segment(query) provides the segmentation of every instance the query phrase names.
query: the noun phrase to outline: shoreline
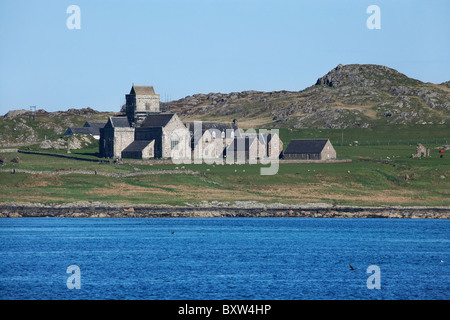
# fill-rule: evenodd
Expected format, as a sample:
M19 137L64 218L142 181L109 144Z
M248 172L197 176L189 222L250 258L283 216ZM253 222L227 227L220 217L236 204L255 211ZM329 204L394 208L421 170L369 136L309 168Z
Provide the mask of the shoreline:
M322 218L393 218L450 219L450 207L368 207L346 206L329 206L321 204L299 205L292 206L282 205L273 207L269 205L265 206L260 205L256 206L188 206L184 207L157 205L131 205L78 203L49 205L30 203L1 203L0 208L0 218L41 217L78 218L146 218L205 217L299 217Z

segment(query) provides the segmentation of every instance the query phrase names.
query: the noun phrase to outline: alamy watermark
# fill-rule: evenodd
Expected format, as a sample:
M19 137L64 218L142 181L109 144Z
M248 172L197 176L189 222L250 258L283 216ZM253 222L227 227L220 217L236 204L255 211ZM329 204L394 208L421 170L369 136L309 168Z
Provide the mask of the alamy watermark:
M379 6L375 5L371 5L366 9L366 13L371 15L367 18L366 23L367 28L371 30L376 29L381 29L381 11Z
M381 289L381 272L380 268L376 265L372 265L367 268L366 273L371 274L368 278L366 284L368 289Z
M257 131L253 129L227 129L223 131L213 128L207 130L203 130L201 121L195 121L193 127L193 132L183 128L175 129L166 140L170 141L171 151L170 157L173 163L178 165L185 164L199 164L203 163L212 165L241 164L270 164L270 166L260 168L260 175L274 175L278 173L279 165L279 159L282 144L279 135L279 129L260 129Z
M66 282L66 285L68 289L81 289L81 272L80 268L76 265L72 265L67 268L66 273L71 274L68 278Z
M75 5L71 5L67 7L66 12L66 13L71 15L66 19L66 25L69 30L74 30L74 29L78 30L81 29L81 11L79 6Z

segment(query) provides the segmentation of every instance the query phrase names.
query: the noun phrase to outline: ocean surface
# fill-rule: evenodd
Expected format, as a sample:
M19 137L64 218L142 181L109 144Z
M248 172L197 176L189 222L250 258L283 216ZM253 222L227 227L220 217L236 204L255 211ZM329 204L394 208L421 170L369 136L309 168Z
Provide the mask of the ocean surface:
M407 299L450 299L450 220L404 219L271 218L23 218L0 219L0 299L155 299L159 300L224 299L240 300L265 299L271 300L338 299Z

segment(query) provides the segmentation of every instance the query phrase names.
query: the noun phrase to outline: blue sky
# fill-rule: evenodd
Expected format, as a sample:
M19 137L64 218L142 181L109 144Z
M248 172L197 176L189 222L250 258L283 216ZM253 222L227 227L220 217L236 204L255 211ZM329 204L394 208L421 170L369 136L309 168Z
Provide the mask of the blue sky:
M177 99L197 93L221 92L225 93L248 90L272 91L277 90L301 90L315 83L317 79L339 64L381 64L395 69L413 78L426 82L439 83L450 80L450 0L415 1L411 0L341 0L306 1L262 0L166 0L162 1L124 0L42 0L38 1L0 0L0 116L12 109L28 109L32 105L50 111L87 107L103 111L119 111L132 84L154 86L162 101ZM381 30L370 30L366 27L367 7L373 4L381 8ZM69 30L66 25L68 5L79 5L81 12L81 30Z

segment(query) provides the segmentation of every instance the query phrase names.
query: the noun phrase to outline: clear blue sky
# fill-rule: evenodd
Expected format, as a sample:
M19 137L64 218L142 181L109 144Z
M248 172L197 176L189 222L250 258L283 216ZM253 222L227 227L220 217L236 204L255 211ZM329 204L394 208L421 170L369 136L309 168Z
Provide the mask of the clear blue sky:
M12 109L28 109L32 105L50 111L89 107L104 111L119 111L132 84L154 86L162 101L176 99L197 93L245 91L301 90L315 83L317 79L339 64L381 64L395 69L411 77L426 82L439 83L450 80L450 0L415 1L411 0L324 0L320 1L246 0L163 0L157 1L127 0L42 0L38 1L0 0L0 116ZM74 4L81 8L81 30L70 30L66 27L67 7ZM370 30L366 27L367 7L374 4L381 8L381 30Z

